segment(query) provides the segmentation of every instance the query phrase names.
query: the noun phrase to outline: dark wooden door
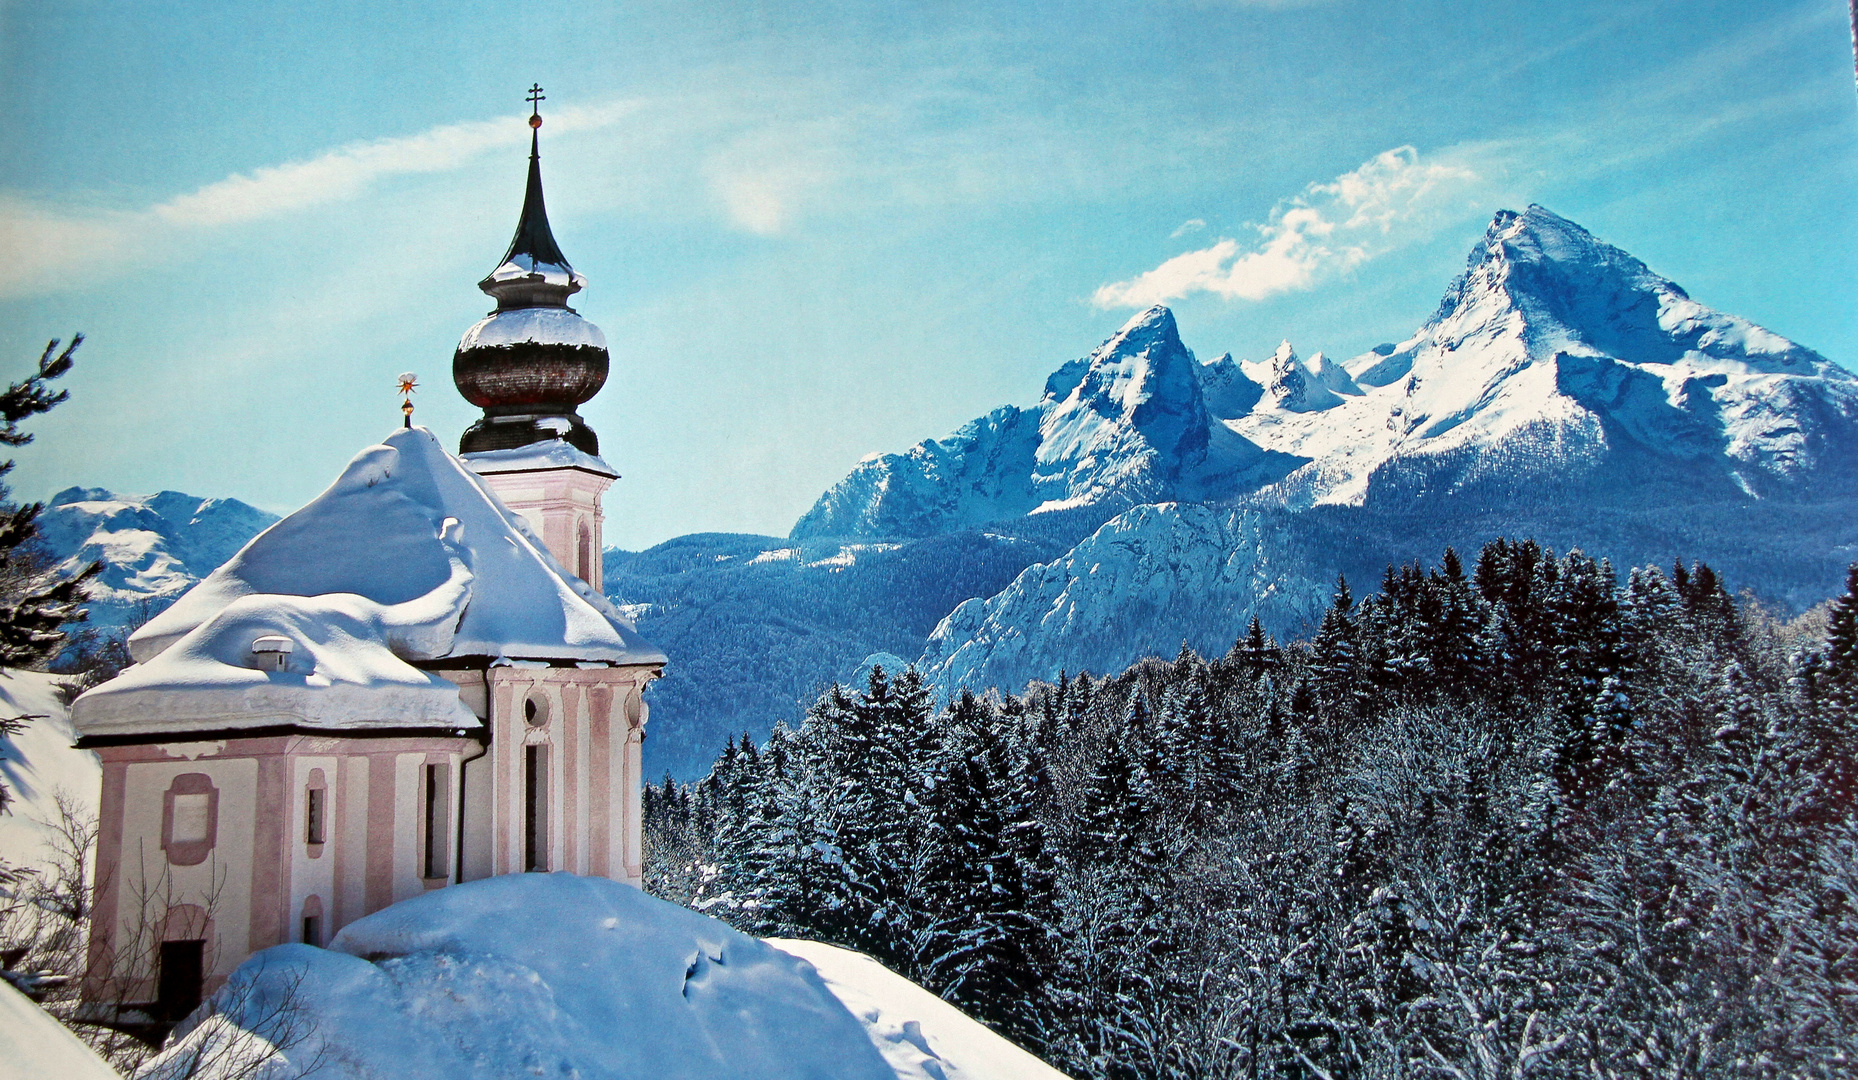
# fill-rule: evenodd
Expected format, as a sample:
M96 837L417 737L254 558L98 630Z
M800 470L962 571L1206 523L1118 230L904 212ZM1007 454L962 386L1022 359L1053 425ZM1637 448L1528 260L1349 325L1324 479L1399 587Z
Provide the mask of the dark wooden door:
M201 1002L204 979L204 940L165 941L161 945L157 1006L162 1019L178 1021L193 1011Z

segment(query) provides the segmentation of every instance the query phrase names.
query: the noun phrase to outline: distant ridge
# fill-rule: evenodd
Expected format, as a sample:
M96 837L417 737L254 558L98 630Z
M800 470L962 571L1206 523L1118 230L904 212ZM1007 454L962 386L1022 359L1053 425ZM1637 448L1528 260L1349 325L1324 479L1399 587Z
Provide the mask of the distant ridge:
M100 627L113 627L163 608L236 553L250 539L279 518L235 499L209 499L168 490L149 495L122 494L102 489L72 487L58 493L48 503L39 520L39 538L66 570L97 560L104 566L91 584L90 623Z

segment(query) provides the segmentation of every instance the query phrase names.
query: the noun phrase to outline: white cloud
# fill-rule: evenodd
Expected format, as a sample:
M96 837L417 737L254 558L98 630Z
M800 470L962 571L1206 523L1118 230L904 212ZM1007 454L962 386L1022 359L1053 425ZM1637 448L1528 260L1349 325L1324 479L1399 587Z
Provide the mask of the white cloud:
M1185 222L1175 229L1170 235L1171 240L1188 234L1206 229L1206 222L1202 219L1195 218Z
M702 167L710 192L719 202L732 225L756 236L770 236L782 233L840 177L845 167L841 148L856 137L852 120L833 118L763 124L726 141L709 153Z
M146 209L75 212L14 199L0 200L0 296L50 292L85 283L85 277L136 264L153 254L162 241L200 231L273 218L358 195L379 180L396 175L441 172L460 168L485 152L519 144L529 132L518 116L439 126L414 135L348 144L310 159L234 174ZM547 130L558 133L605 128L633 111L638 104L623 101L592 108L564 109L547 117Z
M1257 227L1259 242L1248 245L1223 237L1211 246L1179 255L1129 280L1103 285L1092 296L1098 308L1143 307L1205 291L1225 298L1254 301L1285 292L1303 290L1350 271L1370 259L1426 237L1452 215L1483 178L1464 155L1449 161L1423 161L1412 146L1387 150L1331 182L1312 184L1300 195L1277 206L1266 223Z

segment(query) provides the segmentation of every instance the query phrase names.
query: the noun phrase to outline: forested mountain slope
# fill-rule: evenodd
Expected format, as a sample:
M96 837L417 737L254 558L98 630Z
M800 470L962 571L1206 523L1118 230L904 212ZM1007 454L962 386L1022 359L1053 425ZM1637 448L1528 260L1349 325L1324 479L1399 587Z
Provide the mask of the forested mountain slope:
M1075 542L1077 526L1056 530L1062 519L1054 518L1011 533L971 530L946 535L884 542L791 540L740 534L693 534L638 552L606 552L604 589L635 621L642 635L671 656L665 676L652 685L646 755L653 776L668 770L680 776L700 775L721 743L748 730L761 735L833 681L852 678L868 654L886 652L914 658L936 623L962 599L999 592L1026 566L1061 554Z
M699 783L656 787L646 800L646 886L758 933L803 934L869 952L1081 1078L1385 1076L1842 1076L1858 1034L1858 567L1835 604L1788 624L1736 603L1707 565L1616 570L1589 555L1502 541L1467 565L1448 549L1435 565L1393 568L1363 601L1338 589L1309 638L1282 646L1255 623L1221 656L1191 652L998 696L961 695L944 708L914 671L823 694L798 724L726 749Z

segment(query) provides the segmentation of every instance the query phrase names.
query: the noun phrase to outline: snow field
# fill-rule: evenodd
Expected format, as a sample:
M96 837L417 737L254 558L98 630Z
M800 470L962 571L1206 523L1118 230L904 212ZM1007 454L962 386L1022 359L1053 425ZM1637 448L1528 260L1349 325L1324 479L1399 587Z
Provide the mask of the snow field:
M1058 1075L938 999L858 954L809 942L763 943L714 920L610 880L558 873L510 875L443 888L383 910L342 928L328 950L287 944L257 954L238 970L217 1000L223 1016L196 1015L178 1031L164 1057L240 1032L277 1041L279 1077L315 1062L314 1080L385 1077L409 1080L542 1076L652 1080L839 1080L1003 1080ZM302 1034L294 1041L277 1036L277 1016L290 1015Z

